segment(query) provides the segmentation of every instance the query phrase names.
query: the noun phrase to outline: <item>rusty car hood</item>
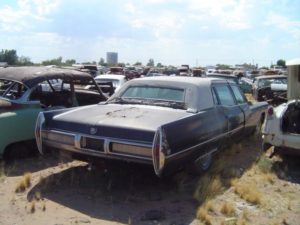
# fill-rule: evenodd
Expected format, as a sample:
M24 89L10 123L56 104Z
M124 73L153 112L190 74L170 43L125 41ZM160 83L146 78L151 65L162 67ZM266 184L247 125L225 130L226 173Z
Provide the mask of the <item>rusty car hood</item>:
M187 116L192 114L185 111L187 110L174 109L166 107L162 107L141 105L132 105L110 104L103 104L105 105L98 104L100 105L95 105L77 108L58 115L54 116L53 120L56 124L67 123L79 124L83 125L92 126L110 127L143 130L156 131L158 127L162 125Z

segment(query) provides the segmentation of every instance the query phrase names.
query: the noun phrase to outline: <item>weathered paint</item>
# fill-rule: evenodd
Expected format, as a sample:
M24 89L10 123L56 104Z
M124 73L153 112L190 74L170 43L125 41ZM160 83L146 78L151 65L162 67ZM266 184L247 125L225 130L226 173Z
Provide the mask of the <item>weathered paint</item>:
M6 108L6 110L0 113L0 126L1 130L0 137L0 157L2 157L6 147L11 144L22 141L34 139L34 132L35 122L38 114L41 110L40 104L25 104L13 103L10 108Z

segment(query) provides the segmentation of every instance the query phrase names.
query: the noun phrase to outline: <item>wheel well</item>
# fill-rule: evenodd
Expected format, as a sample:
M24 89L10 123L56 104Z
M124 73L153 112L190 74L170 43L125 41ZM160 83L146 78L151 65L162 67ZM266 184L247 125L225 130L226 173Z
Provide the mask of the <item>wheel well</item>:
M263 112L260 117L260 122L263 123L265 118L265 112Z

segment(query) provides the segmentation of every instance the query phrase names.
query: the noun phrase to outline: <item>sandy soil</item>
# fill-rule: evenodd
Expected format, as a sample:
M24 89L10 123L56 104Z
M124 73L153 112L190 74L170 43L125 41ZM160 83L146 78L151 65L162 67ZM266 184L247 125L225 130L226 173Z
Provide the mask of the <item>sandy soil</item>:
M164 225L205 224L197 212L209 199L214 208L208 212L211 224L283 224L300 225L300 161L298 157L286 158L273 157L270 161L265 155L261 156L259 139L249 138L244 141L224 150L216 155L214 163L210 171L201 176L193 176L183 172L161 180L155 177L151 168L133 164L113 163L107 166L100 164L91 169L86 163L78 161L63 162L59 159L50 156L44 157L39 156L8 163L1 162L0 171L0 224L7 225L19 224L44 225L93 224L160 224ZM234 192L233 180L237 183L255 184L261 198L261 204L250 204ZM30 185L24 192L16 193L16 189L26 172L31 172ZM221 209L224 202L232 203L235 212L231 215L223 214ZM213 192L208 183L214 184L220 178L220 186ZM240 222L243 216L244 223ZM244 215L247 208L247 216Z

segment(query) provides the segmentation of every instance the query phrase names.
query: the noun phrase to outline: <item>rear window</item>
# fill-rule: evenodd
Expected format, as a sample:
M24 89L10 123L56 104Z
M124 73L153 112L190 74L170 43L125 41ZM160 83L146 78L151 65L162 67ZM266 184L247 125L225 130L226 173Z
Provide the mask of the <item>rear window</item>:
M139 86L132 86L134 87L130 87L123 93L122 97L129 98L138 98L149 99L164 100L171 101L184 102L184 89L180 89L165 87L159 87Z

